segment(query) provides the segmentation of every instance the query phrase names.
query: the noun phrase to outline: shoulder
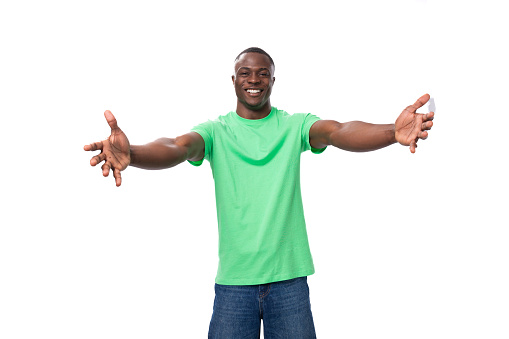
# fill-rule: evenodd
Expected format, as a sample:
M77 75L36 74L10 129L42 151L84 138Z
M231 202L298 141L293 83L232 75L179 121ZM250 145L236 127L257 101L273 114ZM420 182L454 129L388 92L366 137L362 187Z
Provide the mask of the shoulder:
M224 125L227 125L231 123L231 116L232 112L223 115L221 115L214 119L205 121L195 126L194 128L213 128Z
M287 111L273 107L274 113L277 117L277 118L294 122L298 121L302 121L305 117L305 113L288 113Z
M280 117L286 119L291 122L297 124L302 124L306 125L311 124L321 119L319 117L313 114L309 113L296 113L290 114L283 110L280 110L276 109L277 112Z

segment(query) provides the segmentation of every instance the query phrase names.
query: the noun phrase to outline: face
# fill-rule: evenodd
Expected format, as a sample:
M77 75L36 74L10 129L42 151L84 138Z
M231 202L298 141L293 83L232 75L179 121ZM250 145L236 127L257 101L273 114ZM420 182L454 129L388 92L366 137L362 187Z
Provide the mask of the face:
M274 76L274 67L267 56L259 53L245 53L237 60L234 66L234 74L232 78L234 85L238 102L250 110L257 111L270 106L269 100L273 84L275 80Z

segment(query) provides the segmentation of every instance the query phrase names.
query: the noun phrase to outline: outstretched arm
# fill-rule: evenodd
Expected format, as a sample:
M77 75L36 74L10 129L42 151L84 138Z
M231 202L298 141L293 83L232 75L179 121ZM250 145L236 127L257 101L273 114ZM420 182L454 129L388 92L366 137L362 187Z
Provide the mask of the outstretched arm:
M204 154L204 142L202 137L196 132L191 132L175 138L161 138L145 145L135 146L131 146L131 161L130 165L139 168L154 170L169 168L177 165L187 160L197 161L203 158Z
M331 120L321 120L316 122L310 129L310 143L313 148L322 148L326 146L331 145L345 150L357 152L363 152L376 150L398 142L403 145L410 146L410 151L414 154L417 141L428 137L428 131L433 125L433 121L434 113L422 114L416 113L416 110L424 105L429 99L429 95L427 93L417 100L413 105L409 106L403 111L394 124L372 124L359 121L354 121L345 123L341 123Z
M94 166L104 161L102 168L104 177L109 175L111 169L118 187L122 183L121 173L128 165L146 169L162 169L172 167L186 160L198 160L204 157L204 142L202 138L199 134L194 132L188 133L174 139L170 138L162 138L148 144L139 146L131 145L123 131L118 127L116 119L110 111L106 111L104 115L111 129L111 134L107 139L84 146L84 151L95 151L100 149L101 153L91 158L90 164Z
M356 121L341 123L331 120L320 120L313 124L310 130L310 143L313 148L323 148L329 145L345 150L355 152L364 152L376 150L390 145L396 142L395 135L395 129L393 124L380 125L367 123L360 121Z

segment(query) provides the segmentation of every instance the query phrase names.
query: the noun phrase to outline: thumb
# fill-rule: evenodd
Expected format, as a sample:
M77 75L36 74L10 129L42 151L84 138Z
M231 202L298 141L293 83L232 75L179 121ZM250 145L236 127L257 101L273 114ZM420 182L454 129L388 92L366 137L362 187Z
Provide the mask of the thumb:
M414 113L418 108L419 108L423 106L425 104L430 100L430 95L428 94L423 94L413 105L409 106L412 107Z
M104 113L104 115L109 125L112 130L118 128L117 121L113 114L108 110L107 109Z

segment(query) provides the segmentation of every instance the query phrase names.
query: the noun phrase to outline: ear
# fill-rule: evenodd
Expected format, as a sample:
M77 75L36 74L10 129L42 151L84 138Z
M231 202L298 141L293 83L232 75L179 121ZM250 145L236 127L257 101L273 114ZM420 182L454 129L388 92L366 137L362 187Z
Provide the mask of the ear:
M235 77L236 76L232 75L232 79L233 85L235 82Z

